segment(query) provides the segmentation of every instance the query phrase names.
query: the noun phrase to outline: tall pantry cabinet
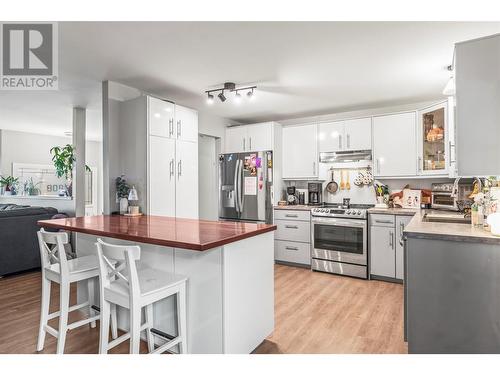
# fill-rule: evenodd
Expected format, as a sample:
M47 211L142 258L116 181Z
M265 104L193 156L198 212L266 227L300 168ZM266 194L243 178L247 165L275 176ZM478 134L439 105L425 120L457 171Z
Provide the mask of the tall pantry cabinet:
M122 131L129 133L129 137L134 137L134 133L141 133L135 137L136 143L133 150L129 150L139 161L144 160L145 165L138 161L135 171L130 171L130 175L139 175L146 182L139 193L146 196L143 203L143 211L151 215L167 216L185 218L198 218L198 113L194 110L180 106L168 101L148 96L143 96L121 103L126 109L121 112Z

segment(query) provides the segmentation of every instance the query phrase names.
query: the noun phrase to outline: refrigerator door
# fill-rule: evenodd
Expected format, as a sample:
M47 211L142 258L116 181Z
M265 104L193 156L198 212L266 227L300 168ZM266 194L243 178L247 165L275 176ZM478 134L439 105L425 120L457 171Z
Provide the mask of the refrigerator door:
M237 201L237 187L235 183L237 182L237 171L239 167L239 154L224 154L219 156L219 218L224 219L238 219L239 215Z
M238 171L239 174L237 188L238 197L237 202L240 213L240 220L253 221L270 222L270 214L272 211L270 195L272 181L268 179L268 175L272 170L272 152L267 152L261 152L240 154L240 160ZM268 158L270 162L268 165Z

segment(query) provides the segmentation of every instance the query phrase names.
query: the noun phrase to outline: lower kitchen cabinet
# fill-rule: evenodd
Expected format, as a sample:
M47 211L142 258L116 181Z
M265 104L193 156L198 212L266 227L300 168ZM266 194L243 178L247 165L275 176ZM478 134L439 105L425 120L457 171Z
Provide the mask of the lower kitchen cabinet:
M374 278L380 278L389 281L400 281L404 280L404 251L403 232L405 227L412 218L412 216L377 214L372 214L369 221L370 225L369 240L370 266L370 275Z
M310 222L310 212L308 211L277 209L274 212L274 222L277 227L275 234L275 261L309 267L311 263Z
M395 278L395 231L394 227L379 226L373 225L370 228L370 271L371 275L380 276L387 278Z

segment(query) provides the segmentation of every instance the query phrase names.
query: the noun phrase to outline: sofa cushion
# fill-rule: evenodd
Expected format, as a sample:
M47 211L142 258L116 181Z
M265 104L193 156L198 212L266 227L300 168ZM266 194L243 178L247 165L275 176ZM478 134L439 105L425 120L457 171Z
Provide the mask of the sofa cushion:
M13 205L12 204L7 207L1 208L0 206L0 219L11 217L25 216L44 215L54 215L58 213L57 209L50 207L45 207L27 206ZM1 206L7 206L6 204Z

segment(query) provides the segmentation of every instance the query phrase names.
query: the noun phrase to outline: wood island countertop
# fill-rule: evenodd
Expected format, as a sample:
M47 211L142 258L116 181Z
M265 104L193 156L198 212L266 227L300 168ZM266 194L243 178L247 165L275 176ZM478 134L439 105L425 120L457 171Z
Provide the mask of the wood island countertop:
M99 216L91 216L38 221L39 226L47 228L63 229L69 231L156 245L202 251L217 247L268 232L276 230L276 225L225 221L213 221L144 215L137 217L130 217L115 215L101 215Z

